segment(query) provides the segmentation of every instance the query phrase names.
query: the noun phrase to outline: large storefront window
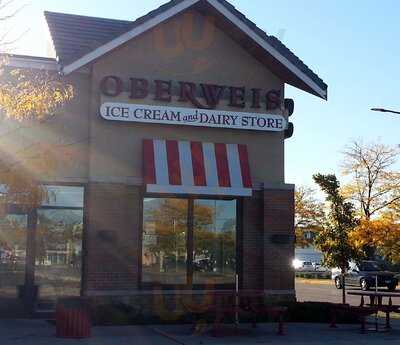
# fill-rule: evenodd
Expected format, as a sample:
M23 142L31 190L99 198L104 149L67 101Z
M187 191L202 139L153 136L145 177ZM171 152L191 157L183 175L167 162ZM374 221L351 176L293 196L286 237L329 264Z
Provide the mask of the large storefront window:
M200 199L196 200L168 198L145 198L143 212L142 267L142 282L160 285L197 285L214 284L221 285L234 284L236 272L236 200L212 200Z
M56 298L64 296L79 296L81 292L81 285L83 222L83 208L84 188L77 186L46 186L48 197L37 210L28 211L17 205L8 205L8 214L0 216L0 302L0 317L4 316L4 312L9 308L17 310L26 296L34 296L35 301L31 301L36 309L45 310L53 308Z
M186 284L187 246L187 214L188 204L187 200L179 199L160 199L145 199L144 204L143 248L142 263L143 261L142 282L165 284Z
M193 265L194 269L193 284L206 284L211 281L217 284L229 284L234 283L236 271L236 201L195 200L194 205L194 248Z

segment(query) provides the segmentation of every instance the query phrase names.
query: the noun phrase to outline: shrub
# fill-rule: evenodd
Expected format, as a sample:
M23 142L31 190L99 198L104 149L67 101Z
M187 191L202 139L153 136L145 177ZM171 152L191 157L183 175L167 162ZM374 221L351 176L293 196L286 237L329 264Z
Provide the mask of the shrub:
M194 321L193 315L185 315L178 319L167 321L155 316L145 316L140 313L131 306L123 303L105 304L98 305L93 308L93 321L95 325L109 326L114 325L152 324L177 324L190 323ZM289 307L285 316L286 322L319 323L329 323L330 321L332 304L324 302L279 302L277 305ZM337 323L358 323L358 318L354 315L346 313L338 313L337 318ZM215 314L209 313L201 318L210 323L214 322ZM251 321L250 315L244 315L240 318L242 322ZM259 319L259 322L270 322L276 320L268 319ZM232 322L235 320L224 320L227 322Z
M280 305L288 306L288 310L286 314L286 321L291 322L316 323L331 323L331 309L333 304L325 302L288 302L286 303L281 303ZM351 324L359 322L356 315L347 313L338 313L337 318L337 323Z

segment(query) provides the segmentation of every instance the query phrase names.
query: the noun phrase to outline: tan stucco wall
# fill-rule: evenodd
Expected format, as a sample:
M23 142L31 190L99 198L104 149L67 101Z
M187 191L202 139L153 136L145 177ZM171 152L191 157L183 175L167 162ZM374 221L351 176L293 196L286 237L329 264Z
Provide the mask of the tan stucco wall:
M98 60L93 66L92 73L91 135L90 160L90 180L101 182L123 182L142 177L142 138L190 140L229 143L242 143L248 145L253 182L284 183L284 144L283 133L261 132L224 129L198 128L186 126L173 126L121 123L105 121L99 116L99 110L102 99L100 95L99 84L104 76L112 75L119 76L127 83L130 77L179 81L199 82L250 88L260 88L264 90L281 90L283 96L283 83L241 47L219 29L208 27L209 33L203 44L195 45L183 37L182 33L190 29L184 23L189 17L180 15L161 27L161 31L168 34L164 42L161 38L159 30L147 32L119 49ZM200 24L194 28L194 37L200 37L205 19L199 14L193 13ZM179 103L174 96L172 103L167 104L193 108L191 104ZM226 106L229 100L222 100L219 109L236 110ZM143 104L162 104L150 99L138 101ZM127 95L112 99L116 102L128 100ZM238 111L253 112L248 101L247 108ZM264 108L258 112L266 112Z
M124 123L105 121L99 116L99 109L102 101L131 102L127 93L117 98L108 99L100 95L99 84L104 76L113 75L121 77L127 85L130 77L167 80L172 80L176 86L178 81L215 84L250 88L259 88L265 90L281 90L283 98L284 84L264 66L224 33L212 24L206 24L203 16L195 12L189 14L181 15L160 26L157 30L152 30L129 42L122 47L98 60L91 66L85 68L85 73L76 72L65 80L74 84L76 95L72 102L66 106L60 114L42 123L22 124L22 128L15 130L20 124L3 124L3 132L0 136L0 149L12 156L14 152L34 147L37 142L51 146L60 152L55 171L40 177L44 181L67 182L84 182L88 180L95 182L137 183L142 177L142 138L189 140L248 144L252 177L255 183L280 184L284 183L284 144L283 133L264 132L182 126ZM266 112L262 103L263 108L256 110L250 108L251 103L248 98L246 109L236 109L227 106L228 101L227 97L221 100L218 109L246 112ZM173 95L173 102L165 105L194 108L193 104L177 102L177 97ZM153 100L153 94L146 99L136 102L147 104L163 104ZM195 17L193 29L188 23L191 14ZM186 32L193 32L192 36L184 37Z
M29 172L35 174L42 182L83 182L87 180L88 174L88 150L89 134L88 130L89 118L88 114L89 100L90 76L86 74L77 73L65 79L65 83L73 84L75 96L59 113L46 117L40 121L35 120L19 122L11 119L2 118L0 125L0 153L20 162L24 162L24 166ZM45 152L50 152L50 155L41 155Z

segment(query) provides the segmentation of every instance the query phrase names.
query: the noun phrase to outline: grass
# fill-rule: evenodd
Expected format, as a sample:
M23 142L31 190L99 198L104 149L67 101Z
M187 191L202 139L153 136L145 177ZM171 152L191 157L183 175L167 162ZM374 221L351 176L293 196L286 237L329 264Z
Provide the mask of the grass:
M394 312L390 313L390 318L393 319L400 320L400 315L399 313L395 313ZM382 312L379 312L378 315L379 318L386 318L386 314Z
M300 278L296 278L296 283L299 283L313 285L332 285L333 283L331 279L312 279Z
M295 274L297 278L312 279L323 279L330 280L331 278L331 273L321 272L296 272L296 274Z

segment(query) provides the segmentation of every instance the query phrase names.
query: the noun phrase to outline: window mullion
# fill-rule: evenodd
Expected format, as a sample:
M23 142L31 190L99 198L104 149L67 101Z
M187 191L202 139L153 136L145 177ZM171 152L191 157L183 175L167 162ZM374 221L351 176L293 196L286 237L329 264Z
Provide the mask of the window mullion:
M193 258L194 246L193 235L194 213L194 201L191 197L188 201L187 227L187 283L188 287L192 287L193 285Z

